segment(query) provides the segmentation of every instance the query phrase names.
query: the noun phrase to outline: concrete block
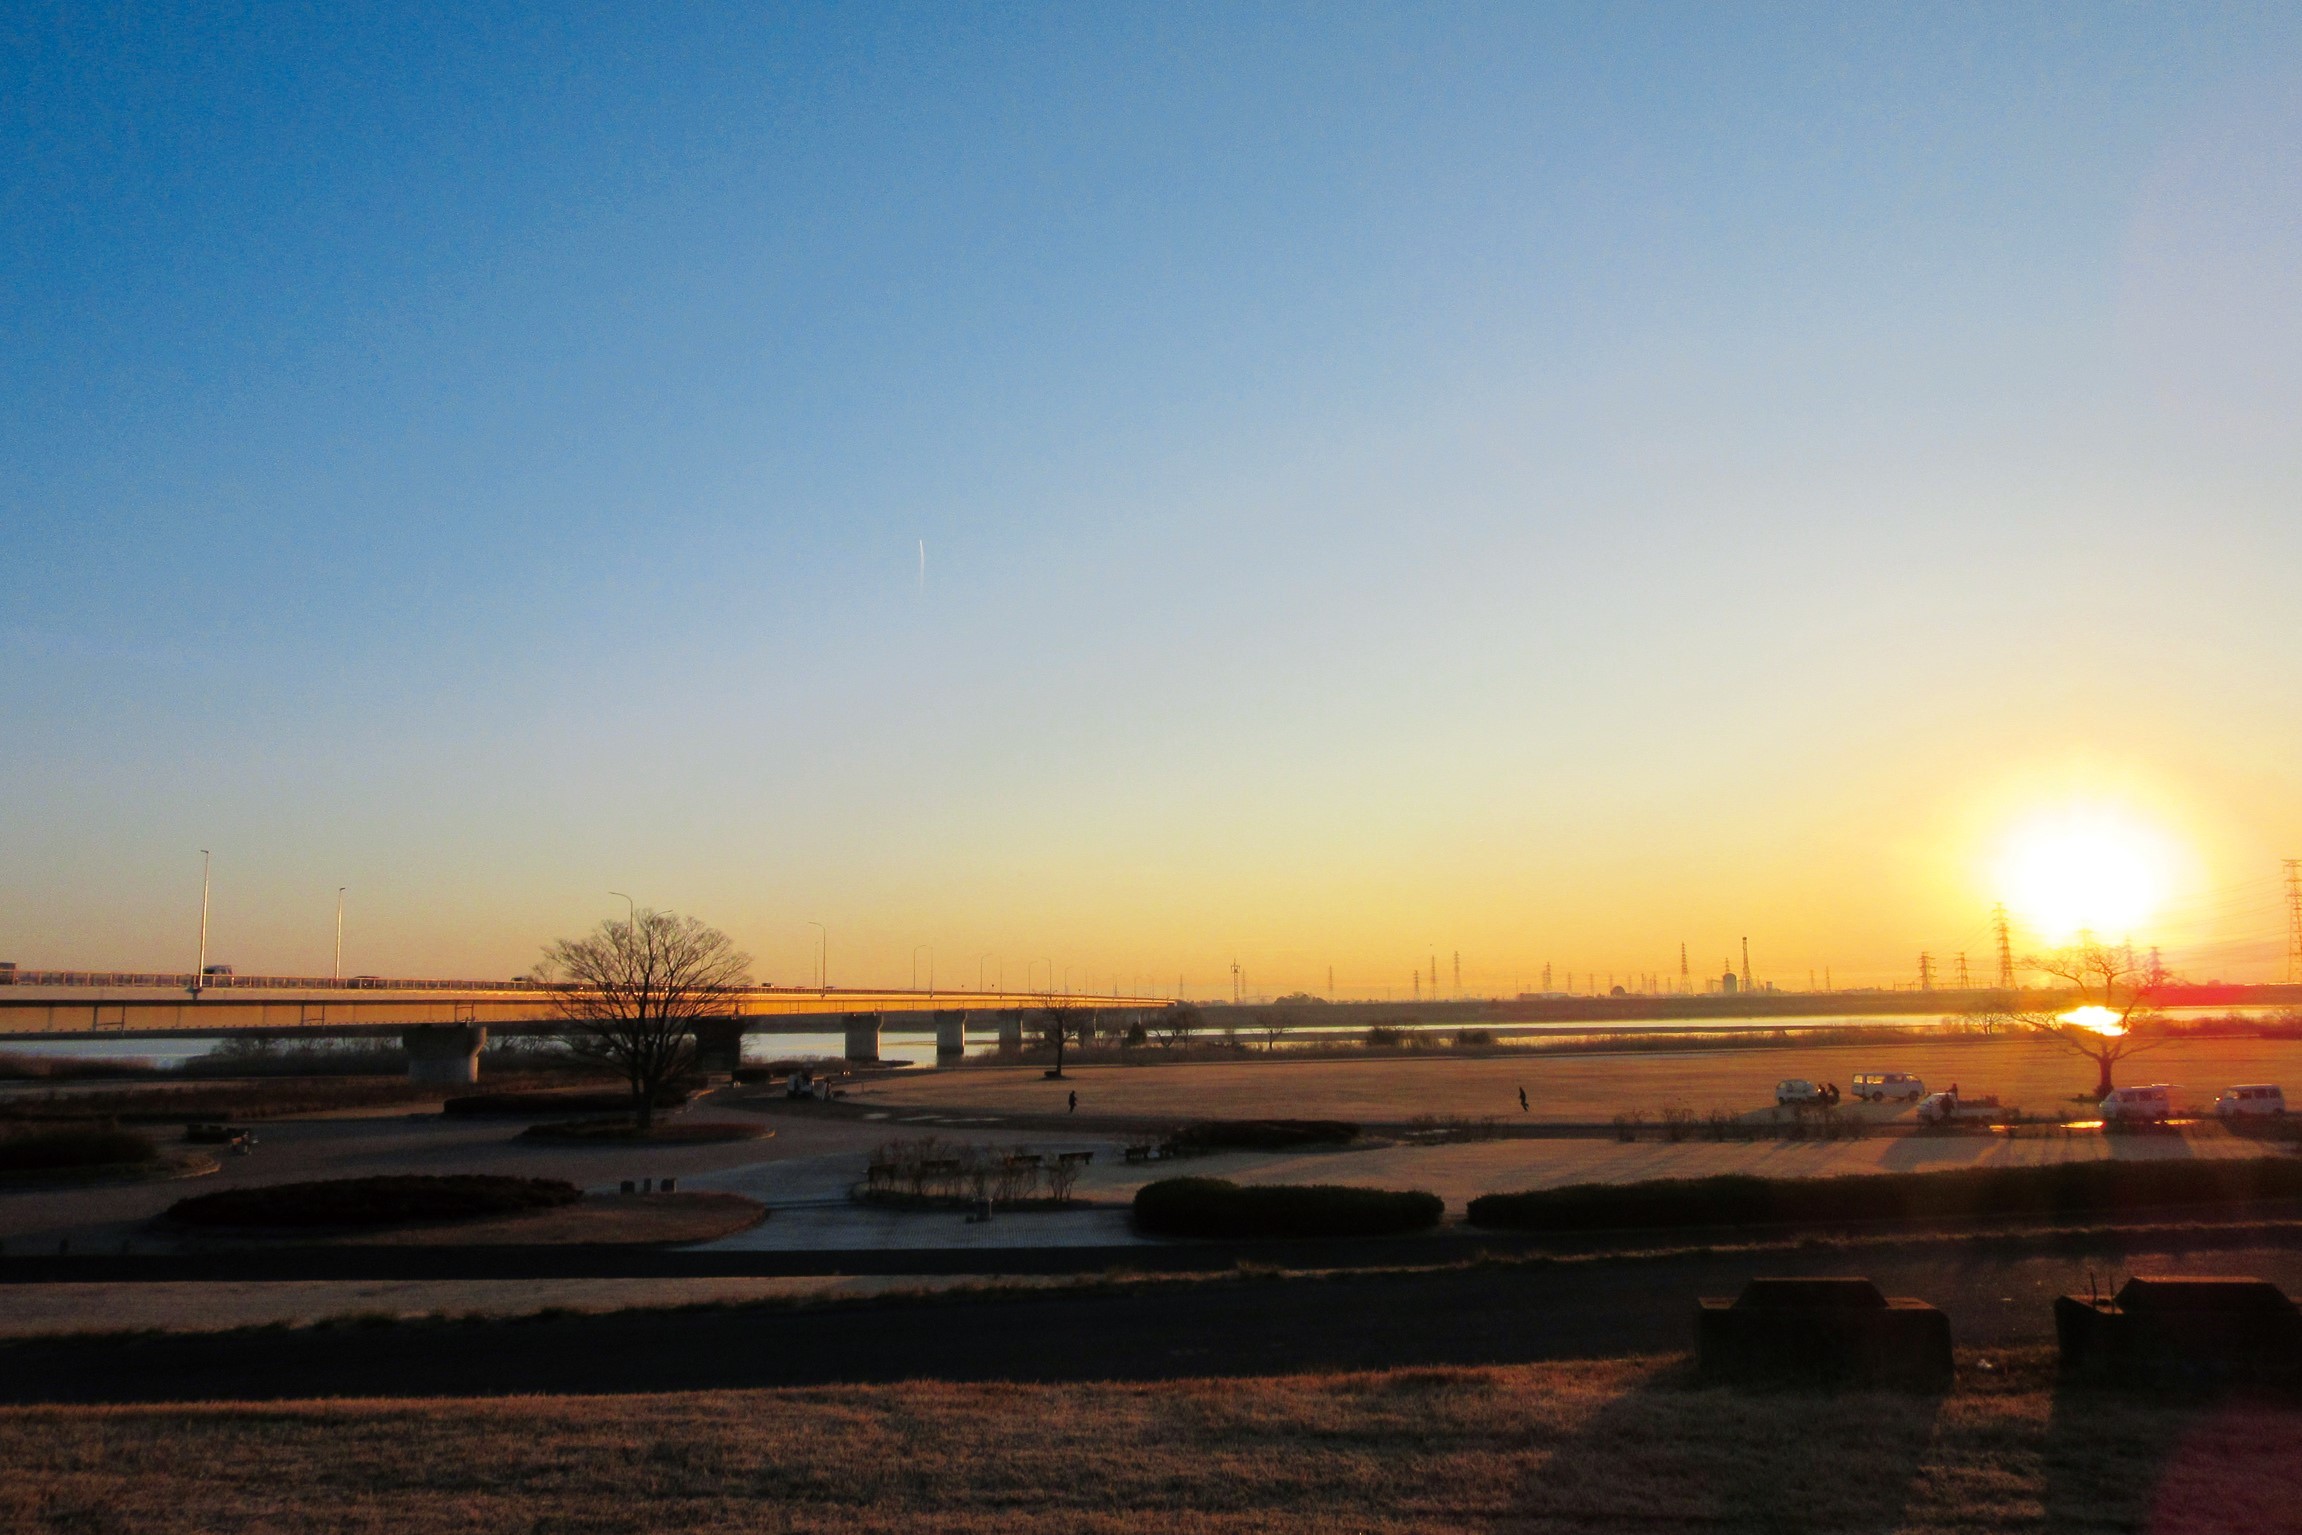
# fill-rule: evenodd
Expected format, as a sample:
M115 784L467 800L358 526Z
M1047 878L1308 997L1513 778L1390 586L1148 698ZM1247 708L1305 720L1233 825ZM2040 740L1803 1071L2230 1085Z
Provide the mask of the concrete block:
M2111 1297L2064 1295L2055 1304L2056 1330L2063 1368L2073 1374L2132 1384L2294 1383L2302 1380L2302 1310L2272 1283L2258 1279L2216 1276L2136 1276Z
M1948 1317L1921 1299L1887 1297L1866 1278L1753 1279L1734 1301L1705 1298L1697 1304L1698 1371L1706 1381L1741 1384L1890 1386L1929 1391L1947 1389L1954 1369Z
M998 1015L997 1048L1003 1052L1020 1052L1023 1044L1023 1016L1021 1010L1007 1010Z
M875 1013L850 1013L845 1015L844 1048L845 1059L852 1062L877 1062L879 1058L879 1038L882 1015Z

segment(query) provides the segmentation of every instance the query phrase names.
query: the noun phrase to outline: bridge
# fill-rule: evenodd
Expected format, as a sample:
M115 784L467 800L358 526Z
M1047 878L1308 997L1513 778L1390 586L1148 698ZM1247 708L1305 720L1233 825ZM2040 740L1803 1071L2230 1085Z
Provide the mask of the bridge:
M508 1035L560 1033L570 1027L561 1007L567 988L533 980L432 980L363 976L350 979L181 973L44 971L0 968L0 1043L231 1035L275 1039L398 1036L410 1059L410 1075L420 1080L476 1082L478 1054L490 1031ZM1165 1009L1172 999L1140 996L855 988L758 986L728 991L715 1015L696 1022L699 1057L706 1070L733 1070L746 1035L841 1033L848 1060L876 1061L881 1028L892 1014L935 1032L939 1060L961 1055L969 1029L1019 1048L1025 1012L1060 1005L1075 1010L1081 1027L1097 1032L1107 1015Z

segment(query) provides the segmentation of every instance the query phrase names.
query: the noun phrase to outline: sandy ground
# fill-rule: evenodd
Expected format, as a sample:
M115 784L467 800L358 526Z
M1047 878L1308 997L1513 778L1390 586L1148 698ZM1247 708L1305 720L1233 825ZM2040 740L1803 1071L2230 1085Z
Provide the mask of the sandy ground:
M1517 1095L1522 1086L1530 1099L1529 1119L1604 1124L1620 1112L1684 1106L1704 1115L1716 1107L1738 1112L1771 1104L1775 1082L1792 1076L1849 1085L1857 1072L1909 1070L1936 1088L1956 1082L1967 1096L1995 1093L2034 1114L2060 1113L2093 1081L2092 1064L2046 1040L1976 1035L1870 1045L1579 1056L1508 1056L1302 1061L1277 1057L1229 1063L1078 1067L1062 1082L1046 1081L1039 1068L973 1067L903 1076L857 1090L852 1101L889 1114L891 1124L928 1115L1062 1114L1075 1090L1082 1115L1161 1119L1284 1117L1403 1123L1421 1116L1522 1118ZM2175 1041L2123 1062L2116 1080L2124 1084L2163 1082L2178 1085L2177 1102L2209 1105L2222 1088L2237 1082L2288 1082L2302 1090L2302 1041L2240 1040Z

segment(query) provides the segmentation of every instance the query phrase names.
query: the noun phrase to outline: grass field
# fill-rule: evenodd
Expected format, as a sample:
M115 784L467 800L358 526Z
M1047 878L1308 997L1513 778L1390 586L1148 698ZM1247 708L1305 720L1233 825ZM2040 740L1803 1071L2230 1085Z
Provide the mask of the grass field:
M1605 1123L1619 1112L1670 1107L1749 1109L1771 1104L1774 1084L1787 1076L1849 1084L1858 1071L1912 1070L1934 1088L1957 1082L1968 1096L1992 1093L2035 1114L2061 1112L2094 1081L2092 1063L2039 1038L1933 1036L1890 1045L1820 1046L1616 1055L1527 1055L1291 1061L1279 1056L1228 1063L1078 1067L1063 1082L1045 1081L1039 1068L982 1067L898 1077L857 1090L853 1101L872 1107L966 1114L1066 1112L1068 1091L1078 1091L1080 1114L1154 1119L1312 1117L1395 1124L1426 1115ZM2288 1081L2302 1088L2302 1041L2186 1038L2132 1057L2120 1068L2120 1083L2177 1083L2176 1101L2209 1105L2220 1089L2235 1082ZM1522 1117L1516 1094L1524 1086L1532 1111Z
M1684 1362L1647 1360L1135 1385L973 1387L933 1384L632 1397L0 1411L0 1526L12 1530L518 1532L754 1531L1464 1531L2294 1530L2302 1527L2302 1410L2288 1403L2215 1405L2057 1389L2044 1353L1964 1357L1952 1396L1745 1394L1693 1387Z

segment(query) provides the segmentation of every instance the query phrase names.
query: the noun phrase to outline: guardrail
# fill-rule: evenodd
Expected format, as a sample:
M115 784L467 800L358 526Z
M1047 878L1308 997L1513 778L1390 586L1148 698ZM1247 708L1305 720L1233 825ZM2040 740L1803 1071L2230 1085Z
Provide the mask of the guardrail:
M528 980L455 980L411 979L364 976L346 978L223 974L194 975L189 972L108 972L0 969L0 985L188 989L213 990L380 990L546 992L555 989L555 984Z

